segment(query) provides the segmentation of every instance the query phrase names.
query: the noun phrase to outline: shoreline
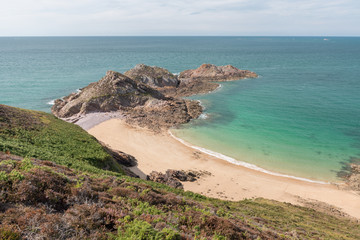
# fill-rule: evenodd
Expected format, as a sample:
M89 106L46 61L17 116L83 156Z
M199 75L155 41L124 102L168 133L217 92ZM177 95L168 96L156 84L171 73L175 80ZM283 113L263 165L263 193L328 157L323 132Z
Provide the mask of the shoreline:
M307 182L323 184L331 184L340 186L345 184L345 181L341 181L335 182L323 180L315 180L310 178L302 177L298 177L293 175L289 175L284 173L279 173L275 171L271 171L250 163L243 161L238 160L234 158L227 156L219 152L212 151L212 150L197 146L190 143L182 139L175 136L171 131L172 127L167 130L171 137L172 137L184 145L197 150L214 157L221 159L230 163L236 166L240 166L257 171L265 173L270 175L288 178L302 181ZM227 81L215 81L216 84L218 84L217 88L206 93L198 93L187 97L190 97L198 95L202 95L214 93L220 91L223 87L222 83ZM201 100L197 99L193 100L198 102L202 108L202 114L196 119L207 119L209 114L205 113L206 108L203 104ZM246 80L253 79L246 77L238 80ZM257 77L253 78L254 79L262 78L262 75L258 75ZM233 79L229 82L234 81ZM195 118L191 121L196 120Z
M330 184L339 185L345 182L335 182L316 180L311 179L303 177L299 177L291 175L285 174L280 173L264 169L254 164L249 163L244 161L240 161L231 157L225 155L221 153L213 151L212 150L197 146L191 144L182 139L177 137L172 133L170 128L168 132L170 136L186 146L202 152L211 156L221 159L230 163L236 166L240 166L257 171L271 175L276 176L288 178L302 181L307 182L323 184ZM201 100L197 100L202 108L202 112L198 119L205 119L209 116L204 112L206 109ZM202 94L209 94L214 93L221 90L224 86L219 82L216 83L218 84L217 88L207 93L199 93ZM245 78L240 80L246 80L251 78ZM262 77L260 74L256 78ZM192 96L199 95L200 94L195 94Z
M186 146L202 152L211 156L221 159L230 163L236 166L240 166L257 171L271 175L281 177L298 180L301 181L313 183L324 184L340 184L342 183L337 183L322 181L309 179L307 178L284 174L271 171L265 169L253 164L237 160L231 157L225 155L221 153L213 151L212 150L197 146L191 144L182 139L177 137L172 133L170 128L170 130L168 130L169 135L178 141Z
M138 166L130 168L137 174L143 177L147 175L152 171L157 171L164 172L169 169L184 170L205 170L210 172L211 176L204 177L195 182L183 182L184 189L205 195L206 196L235 201L251 198L265 198L300 205L313 204L314 206L319 203L329 205L333 212L341 211L353 217L360 219L360 196L354 192L340 189L338 185L306 181L294 178L288 178L284 176L274 175L237 165L233 164L215 156L202 152L198 149L185 145L168 132L154 133L146 129L130 126L121 119L114 118L101 122L87 131L99 140L105 143L114 149L122 151L135 157L138 162Z

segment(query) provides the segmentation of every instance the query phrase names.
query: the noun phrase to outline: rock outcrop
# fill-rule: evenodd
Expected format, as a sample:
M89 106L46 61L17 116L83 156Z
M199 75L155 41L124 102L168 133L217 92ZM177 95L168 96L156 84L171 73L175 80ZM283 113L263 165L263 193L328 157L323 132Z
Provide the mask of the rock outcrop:
M120 112L129 123L138 125L142 127L147 127L156 131L162 129L185 123L201 115L202 109L198 101L179 99L181 97L202 93L207 93L216 89L219 85L216 81L225 81L234 80L251 77L257 77L256 74L247 70L241 70L229 65L220 67L209 64L203 64L198 69L185 71L180 74L179 78L164 68L147 66L143 64L139 64L124 74L112 71L108 71L104 77L99 81L91 84L77 92L61 99L57 99L52 109L53 114L68 121L76 121L85 114L95 112Z
M241 70L234 67L230 65L222 66L217 66L210 64L202 64L199 68L192 70L188 70L181 72L178 78L180 82L177 88L164 88L160 90L164 95L176 97L184 97L193 95L198 94L205 94L215 90L221 85L215 82L224 81L229 81L242 79L247 78L254 78L259 76L255 73L247 70Z
M155 88L170 87L177 87L180 83L176 75L173 74L166 69L155 66L149 66L142 64L138 64L132 69L123 74L133 79L148 85L151 87Z
M254 78L258 76L256 73L246 70L241 70L235 67L230 65L222 66L218 66L211 64L202 64L199 68L191 70L187 70L180 73L179 78L182 81L203 80L201 81L228 81L241 79L248 78Z
M195 101L179 99L172 99L165 101L153 101L146 105L142 107L137 107L128 112L126 120L128 123L137 125L141 127L146 127L156 131L162 128L169 128L181 124L189 122L191 119L195 119L199 117L202 112L202 108L199 102Z
M165 184L174 188L183 189L183 185L180 181L179 179L173 177L166 173L164 174L160 172L152 171L148 177L147 175L147 180L149 180L151 181Z
M170 97L166 97L161 93L155 89L141 82L132 79L120 73L112 71L108 71L106 75L99 81L91 84L77 93L73 93L66 97L56 100L52 110L53 114L58 117L63 118L75 117L81 115L93 112L103 112L120 111L124 114L126 121L135 124L157 130L188 122L192 119L198 117L202 111L200 104L196 101L180 99L175 99Z
M166 184L172 187L177 188L183 189L183 184L180 182L185 182L187 181L192 182L197 181L200 177L204 176L208 176L212 174L211 173L207 171L198 171L188 170L190 171L176 170L169 169L164 173L158 172L156 171L152 171L147 177L148 180L161 183Z
M181 81L178 87L176 88L164 88L158 91L160 91L160 92L167 96L178 97L186 97L198 94L204 94L209 93L215 90L220 86L218 83L209 81L203 81L197 80L199 81Z
M179 76L173 74L164 68L147 66L143 64L139 64L132 69L124 73L126 76L155 88L164 95L174 97L184 97L199 94L204 94L213 91L219 87L219 84L214 81L226 81L237 80L247 78L254 78L258 76L256 73L246 70L241 70L230 65L222 66L217 66L210 64L202 64L199 68L192 70L188 70L181 72Z
M73 93L62 99L57 99L52 109L53 115L63 118L72 116L76 114L83 114L91 112L105 112L116 111L125 108L130 108L143 105L151 99L155 99L159 100L164 99L164 96L157 91L151 88L146 85L133 80L126 76L120 73L112 71L108 71L105 76L99 82L92 83L77 93Z
M350 165L351 169L351 174L348 176L347 181L347 182L351 189L356 191L360 192L360 165L356 164L352 164Z
M126 167L132 167L137 166L137 162L136 158L131 155L128 154L121 151L116 150L112 149L108 146L101 142L99 143L104 146L105 150L110 154L117 163Z

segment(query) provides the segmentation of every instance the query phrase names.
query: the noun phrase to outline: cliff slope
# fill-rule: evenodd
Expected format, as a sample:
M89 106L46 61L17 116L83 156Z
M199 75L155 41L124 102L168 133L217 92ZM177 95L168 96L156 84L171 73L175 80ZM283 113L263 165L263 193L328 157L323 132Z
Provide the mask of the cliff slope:
M334 239L360 239L360 231L358 222L344 218L339 218L307 208L263 199L247 200L236 202L218 200L167 186L162 184L125 176L117 171L118 167L105 149L93 138L79 127L55 118L49 114L0 105L0 239L168 239Z
M127 156L116 156L117 160L110 154L108 149L104 148L96 139L78 126L58 119L52 115L47 113L16 108L4 105L0 105L0 151L12 153L17 155L38 158L44 160L49 160L76 169L93 173L102 173L111 170L118 175L123 175L121 163L126 161Z

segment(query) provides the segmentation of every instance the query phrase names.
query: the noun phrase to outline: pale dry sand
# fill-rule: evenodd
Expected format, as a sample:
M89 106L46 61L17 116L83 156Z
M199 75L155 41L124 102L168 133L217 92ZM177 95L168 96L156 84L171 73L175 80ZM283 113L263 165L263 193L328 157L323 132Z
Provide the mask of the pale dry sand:
M138 160L138 166L132 169L140 175L144 176L154 170L164 172L168 169L187 170L205 170L211 172L212 176L207 176L195 182L185 182L184 185L185 190L189 190L194 192L203 194L207 196L230 200L241 200L247 198L255 198L259 197L297 204L303 205L303 200L318 201L331 205L356 218L360 219L360 196L354 192L341 190L336 185L312 183L298 180L275 176L231 164L221 159L202 153L182 144L167 133L156 134L146 130L131 127L125 124L123 120L117 119L111 119L93 127L87 131L101 141L116 149L132 155Z

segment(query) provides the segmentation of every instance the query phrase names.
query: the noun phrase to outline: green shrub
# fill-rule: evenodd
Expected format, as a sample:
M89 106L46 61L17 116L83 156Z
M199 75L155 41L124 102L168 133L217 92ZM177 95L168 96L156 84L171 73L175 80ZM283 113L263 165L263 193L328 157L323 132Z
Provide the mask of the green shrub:
M147 222L135 219L135 220L129 223L125 224L124 228L124 232L119 228L118 232L118 236L115 240L129 240L127 239L136 240L154 240L156 239L157 231L148 223Z
M158 215L164 213L155 207L153 206L152 206L147 202L143 202L139 201L138 200L137 205L134 209L134 214L138 216L139 216L145 213L145 214Z
M10 179L14 181L20 181L24 179L24 175L20 173L20 172L16 170L12 170L9 175Z
M21 161L20 168L22 170L27 171L31 170L34 166L30 159L31 158L25 158Z
M158 233L162 238L159 239L172 240L177 240L181 239L180 234L177 232L173 230L168 228L164 228L161 232Z
M226 237L219 234L215 233L213 237L213 240L227 240L227 238Z
M0 165L8 165L14 168L16 166L17 162L18 161L12 160L4 160L0 162Z
M20 240L21 238L20 234L16 232L11 231L11 230L0 228L0 240Z
M176 240L180 239L180 237L179 233L178 233L173 230L166 228L159 232L152 227L152 225L145 221L135 219L134 221L128 223L124 225L124 230L123 232L121 228L118 229L118 235L115 240L171 240Z
M4 171L0 171L0 181L8 181L8 177L9 178L6 172Z

